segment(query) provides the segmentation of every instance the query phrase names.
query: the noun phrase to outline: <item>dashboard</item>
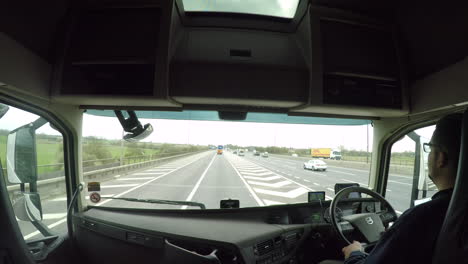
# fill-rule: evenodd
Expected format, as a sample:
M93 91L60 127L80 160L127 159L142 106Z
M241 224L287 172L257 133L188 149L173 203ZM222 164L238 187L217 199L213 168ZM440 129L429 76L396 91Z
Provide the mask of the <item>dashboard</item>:
M116 208L94 207L84 212L73 214L77 243L87 251L87 255L94 256L88 263L101 263L104 259L115 258L117 264L119 259L129 257L124 255L125 251L108 250L110 244L113 248L128 247L141 252L137 257L142 258L139 263L145 263L145 256L154 261L149 263L240 263L251 264L292 263L313 263L340 253L343 245L331 225L329 211L330 201L317 201L312 203L250 208L206 210L147 210L127 208ZM371 199L360 198L343 200L336 209L340 216L364 212L377 212L381 210L380 204ZM352 226L349 230L343 232L352 232ZM104 258L107 251L109 256Z

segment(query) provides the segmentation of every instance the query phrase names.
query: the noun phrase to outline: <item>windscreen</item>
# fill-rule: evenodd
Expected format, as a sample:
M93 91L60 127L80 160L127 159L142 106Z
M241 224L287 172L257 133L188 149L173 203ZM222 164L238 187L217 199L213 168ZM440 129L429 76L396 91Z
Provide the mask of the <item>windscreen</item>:
M137 112L141 124L151 124L155 131L141 142L127 142L122 139L124 133L117 118L108 113L97 116L100 112L87 111L83 118L83 163L86 182L99 182L100 191L87 190L88 205L133 208L164 209L198 209L199 205L153 203L116 200L108 197L179 202L192 202L203 205L206 209L219 209L221 200L239 200L240 207L255 207L308 202L308 192L324 191L327 201L335 196L335 183L356 183L364 187L368 185L371 153L372 131L369 121L312 118L313 122L299 123L298 117L283 117L278 115L283 122L273 122L274 115L262 122L260 115L250 115L258 117L253 121L195 120L167 118L160 112ZM93 196L94 191L99 194L99 199ZM159 118L144 118L152 115ZM287 120L296 120L290 124ZM340 153L339 158L333 153Z

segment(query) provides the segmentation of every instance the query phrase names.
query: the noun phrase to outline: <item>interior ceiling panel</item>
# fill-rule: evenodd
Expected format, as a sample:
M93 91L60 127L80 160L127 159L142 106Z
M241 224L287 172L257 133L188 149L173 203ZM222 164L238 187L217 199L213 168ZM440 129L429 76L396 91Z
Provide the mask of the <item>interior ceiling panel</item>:
M311 4L334 8L338 8L373 17L392 21L396 20L401 33L402 46L406 52L408 61L408 72L410 80L420 79L428 75L465 58L468 54L468 24L468 18L466 14L468 6L468 1L447 0L442 2L438 1L414 0L415 1L367 0L311 0ZM63 18L67 11L70 1L60 0L46 0L42 1L26 0L7 0L0 3L0 31L4 32L24 46L49 62L54 62L53 53L60 26L63 26ZM109 2L104 0L97 1L87 1L92 3L101 2ZM111 1L121 3L128 1L118 0ZM150 0L140 0L137 2L145 2Z
M6 1L1 1L0 8L0 31L4 32L30 50L50 63L54 62L52 49L55 45L55 39L57 31L61 21L65 15L70 2L66 0L43 0L39 1L33 0L8 0Z
M468 1L446 1L442 2L428 1L408 1L400 6L398 14L398 20L400 31L402 35L403 44L408 56L408 69L409 75L412 80L420 79L430 74L438 71L465 58L468 54L468 18L467 14L468 6Z

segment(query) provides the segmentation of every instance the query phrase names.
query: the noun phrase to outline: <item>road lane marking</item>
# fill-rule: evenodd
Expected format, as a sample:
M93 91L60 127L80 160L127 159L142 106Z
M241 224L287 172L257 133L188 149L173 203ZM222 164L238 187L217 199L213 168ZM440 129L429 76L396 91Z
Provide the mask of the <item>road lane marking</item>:
M189 195L186 199L186 201L191 201L193 197L198 189L202 181L206 175L209 169L213 163L216 157L217 157L217 153L216 155L214 155L210 162L202 174ZM189 206L185 205L180 209L187 209L187 207Z
M47 226L50 230L51 229L65 222L66 222L66 220L68 219L64 218L60 220ZM35 236L41 233L39 232L41 231L35 231L25 236L24 237L25 241L26 240Z
M317 183L313 183L314 185L319 186L321 185Z
M355 174L344 172L332 170L328 170L328 171L338 173L349 175L354 176L357 174Z
M244 178L249 179L258 180L265 181L269 181L277 179L280 179L281 177L277 175L269 177L262 177L248 176L244 176Z
M228 163L229 163L240 178L242 180L246 187L248 189L252 196L256 201L259 206L265 206L264 202L262 201L252 189L252 188L242 176L238 170L236 168L231 162L229 158L227 158Z
M143 176L152 175L163 174L166 172L139 172L141 173L137 173L129 174L132 176Z
M296 184L306 189L307 190L311 191L315 191L315 190L308 187L291 179L288 178L281 175L279 175L279 176ZM326 195L326 198L332 200L330 199L334 199L331 197ZM251 162L255 164L257 163L253 162Z
M352 168L342 167L330 165L328 165L328 167L340 169L347 170L349 170L361 172L365 172L369 173L371 171L367 170L359 169Z
M53 202L58 201L67 201L67 197L57 197L59 198L55 198L49 201L55 201Z
M304 181L309 182L311 182L309 180L305 179L304 180Z
M125 181L140 180L147 180L155 178L153 177L133 177L131 178L121 178L116 180L119 181Z
M295 177L294 178L299 179L301 178L297 176L293 176ZM288 175L289 175L289 174L288 173ZM290 176L291 176L291 175L290 174Z
M275 174L271 172L255 173L243 172L241 171L243 175L256 176L262 176L273 175Z
M100 187L104 189L107 188L116 188L129 187L133 187L139 185L137 184L124 184L120 185L103 185Z
M238 170L244 173L263 173L266 171L263 169L250 169L248 170L244 169L240 169Z
M156 180L164 177L187 166L192 164L201 159L207 156L208 155L200 155L198 158L193 160L186 164L171 171L157 177L153 179L143 183L130 189L118 194L115 196L113 197L120 197L128 193L144 186ZM107 199L95 205L96 206L101 206L106 203L112 201L111 199Z
M335 190L331 188L327 188L327 190L334 192Z
M270 195L287 198L293 199L298 197L308 192L308 191L306 188L300 187L293 190L287 192L283 192L267 190L258 188L252 188L258 193L266 194Z
M345 179L341 179L341 180L346 181L352 183L357 183L361 186L369 186L366 184L355 181Z
M292 176L292 174L290 173L286 174L289 176Z
M267 206L274 205L281 205L286 203L281 202L273 201L265 199L263 200Z
M402 214L402 212L397 210L395 210L396 213L400 215Z
M65 217L66 217L67 213L50 213L48 214L43 214L43 218L44 220L57 219L61 219Z
M392 192L392 190L388 189L385 191Z
M388 182L396 183L406 185L412 186L412 184L400 182L392 180L388 180Z
M263 186L267 187L278 188L288 185L292 182L286 180L284 181L282 181L274 183L259 182L255 181L246 181L250 184Z
M259 167L257 166L252 166L242 165L234 164L240 169L255 169Z

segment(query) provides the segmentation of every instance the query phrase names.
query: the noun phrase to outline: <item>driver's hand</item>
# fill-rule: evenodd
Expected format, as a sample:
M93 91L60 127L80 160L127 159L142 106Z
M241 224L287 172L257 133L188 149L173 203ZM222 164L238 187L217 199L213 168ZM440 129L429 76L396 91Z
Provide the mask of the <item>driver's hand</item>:
M353 243L347 246L342 249L343 255L344 253L345 260L348 259L351 253L351 252L358 251L363 251L363 249L361 243L357 241L353 241Z

